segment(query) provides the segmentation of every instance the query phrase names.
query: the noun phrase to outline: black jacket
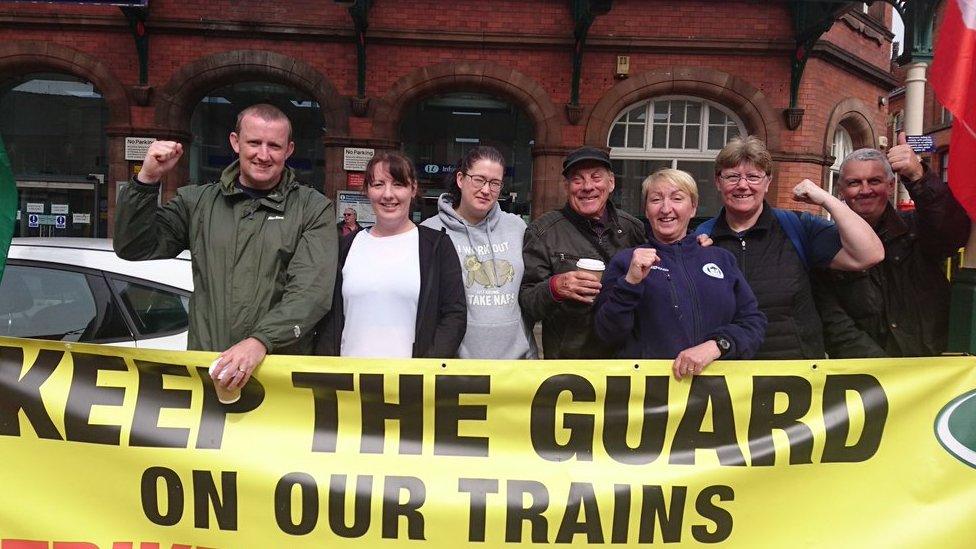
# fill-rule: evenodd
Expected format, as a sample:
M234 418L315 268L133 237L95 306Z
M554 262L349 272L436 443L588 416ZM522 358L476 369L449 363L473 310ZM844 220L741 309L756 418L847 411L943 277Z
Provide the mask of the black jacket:
M824 358L825 352L821 323L814 300L809 273L797 250L780 224L768 203L764 203L762 212L754 225L739 235L732 231L727 224L724 208L720 213L711 236L716 245L732 252L758 300L760 310L767 315L768 322L765 339L756 355L755 359L811 359ZM816 218L809 215L798 215L808 248L828 249L835 254L840 248L840 241L835 227L827 222L816 223ZM829 240L826 246L817 240ZM807 248L806 253L811 254L812 250Z
M465 295L459 261L450 237L444 232L418 225L420 275L420 292L418 303L415 338L412 357L417 358L454 358L466 331L467 315ZM340 243L338 270L331 311L322 321L316 341L315 355L339 356L342 332L344 325L344 310L342 294L342 270L353 242L358 233L353 233L343 238Z
M965 212L936 173L928 172L918 182L904 182L915 203L915 212L898 212L889 204L875 229L885 248L885 260L867 271L847 272L828 270L818 271L815 276L815 290L823 322L828 354L833 358L904 356L937 356L946 350L948 329L949 285L943 270L946 259L964 245L969 234L970 222Z
M645 230L641 222L629 214L617 210L608 202L608 228L601 236L597 235L590 220L579 215L567 205L560 210L549 212L534 221L526 230L523 243L523 257L525 269L520 289L519 301L524 314L532 323L541 319L544 359L610 358L615 356L615 349L602 342L595 334L593 328L594 312L592 306L571 300L555 301L549 290L550 279L553 275L576 270L576 261L581 258L602 259L608 266L612 256L621 249L634 247L646 242Z

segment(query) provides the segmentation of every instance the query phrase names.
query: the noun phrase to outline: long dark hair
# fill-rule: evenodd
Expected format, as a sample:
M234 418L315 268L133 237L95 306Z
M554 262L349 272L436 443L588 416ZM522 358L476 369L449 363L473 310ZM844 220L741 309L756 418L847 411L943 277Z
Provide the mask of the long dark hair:
M452 200L452 206L456 208L460 205L461 194L457 184L457 175L460 173L467 173L479 160L486 160L492 162L496 162L504 168L505 164L505 160L501 153L494 147L485 145L479 145L471 149L458 161L456 170L450 174L450 180L447 184Z

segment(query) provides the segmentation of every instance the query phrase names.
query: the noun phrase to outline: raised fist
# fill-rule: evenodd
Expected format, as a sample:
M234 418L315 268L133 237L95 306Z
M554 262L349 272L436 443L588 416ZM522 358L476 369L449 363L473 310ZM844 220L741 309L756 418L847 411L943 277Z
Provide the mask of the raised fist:
M812 181L808 179L803 179L793 190L793 196L794 200L805 203L817 206L823 206L825 202L830 196L828 192Z
M625 280L631 284L638 284L646 278L653 266L660 262L661 258L657 254L656 250L652 248L637 248L633 251L630 266L625 276Z
M143 183L156 183L160 181L164 175L171 171L183 154L183 146L179 142L157 140L150 145L147 151L141 170L137 176L137 180Z

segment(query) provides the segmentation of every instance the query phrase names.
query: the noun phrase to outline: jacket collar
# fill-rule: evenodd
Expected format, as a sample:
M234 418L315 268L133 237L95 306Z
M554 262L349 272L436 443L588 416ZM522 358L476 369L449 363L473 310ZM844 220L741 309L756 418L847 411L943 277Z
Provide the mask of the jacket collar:
M275 190L266 197L259 200L260 204L278 212L283 212L285 208L285 196L298 186L294 170L285 165L282 175L281 180ZM244 195L243 191L236 188L235 183L240 175L240 162L238 158L221 173L220 183L221 191L224 196Z
M876 227L874 228L880 239L885 242L909 232L909 227L889 202Z
M594 226L597 222L581 215L572 208L567 201L561 211L565 217L575 225L581 229L585 229L591 232L596 233ZM606 225L608 229L616 229L618 226L618 217L615 206L608 199L605 208Z
M770 204L764 200L762 206L762 210L754 225L742 232L747 233L755 231L770 231L774 218ZM718 215L713 236L737 236L737 233L729 227L726 217L726 209L723 207Z

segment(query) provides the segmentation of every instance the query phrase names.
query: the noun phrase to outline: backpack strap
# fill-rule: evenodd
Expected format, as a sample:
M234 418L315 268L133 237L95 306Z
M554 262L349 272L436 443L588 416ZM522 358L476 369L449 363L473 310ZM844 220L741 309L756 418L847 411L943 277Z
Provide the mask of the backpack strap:
M697 226L695 230L695 234L701 235L702 234L710 235L714 229L717 221L717 217L713 217L705 221Z
M795 248L804 267L808 272L810 269L810 264L805 244L806 240L806 234L803 229L798 213L788 210L773 208L773 212L782 228Z
M805 269L809 271L810 268L809 259L807 255L806 234L804 230L798 214L792 211L772 208L773 213L794 247ZM718 218L714 217L698 225L694 234L706 234L710 235L714 230Z

